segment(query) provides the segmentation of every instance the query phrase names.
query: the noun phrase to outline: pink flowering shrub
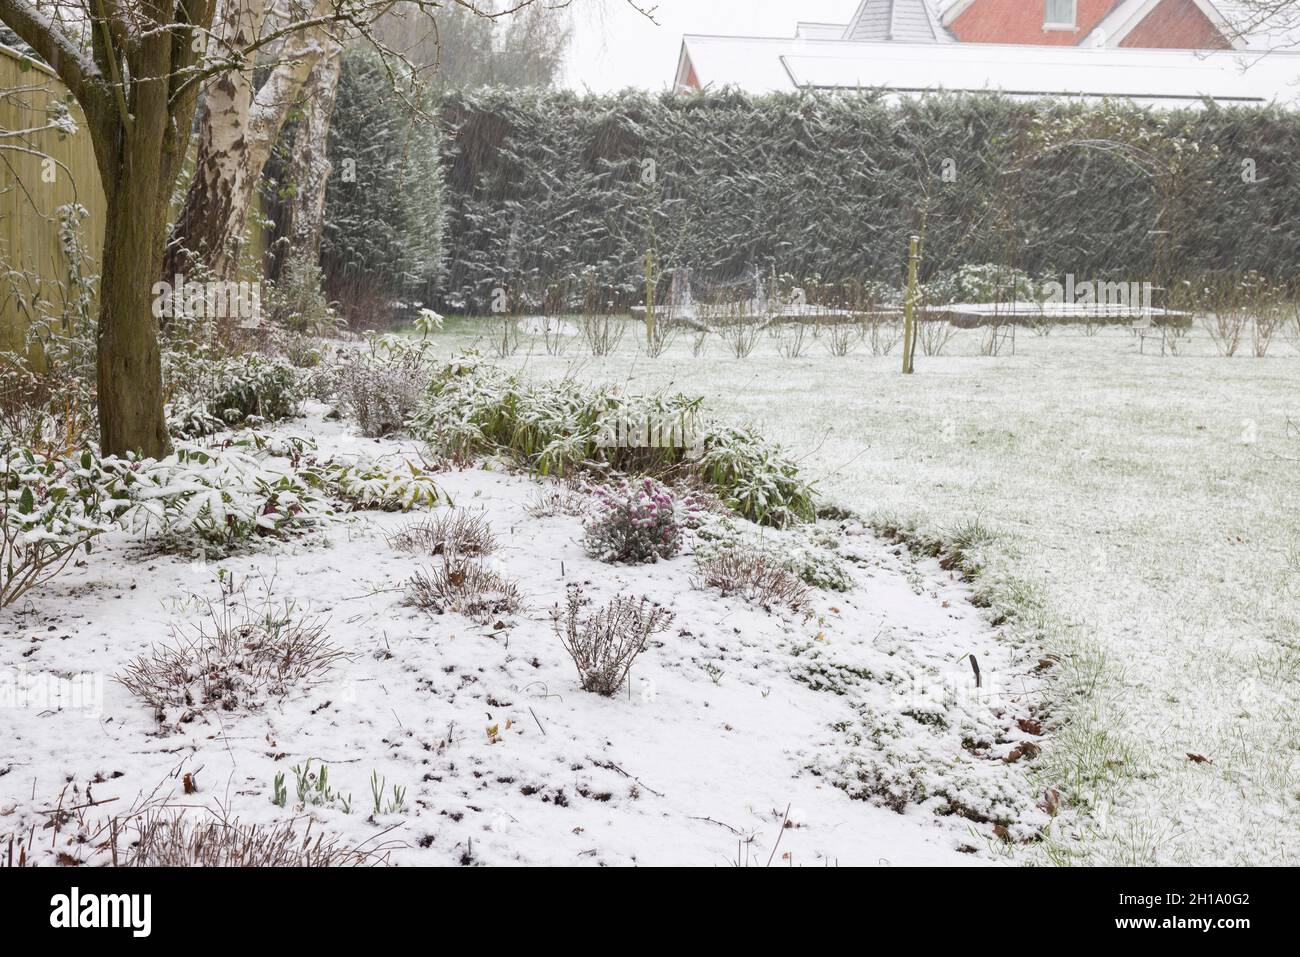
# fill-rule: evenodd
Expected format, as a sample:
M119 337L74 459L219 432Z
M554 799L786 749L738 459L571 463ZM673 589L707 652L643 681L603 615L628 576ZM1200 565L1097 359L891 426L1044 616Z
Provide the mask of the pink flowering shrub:
M695 507L691 499L677 500L669 489L654 479L625 479L617 484L597 487L594 491L596 512L586 525L585 545L589 555L602 561L621 563L650 563L675 556L681 549L685 527Z

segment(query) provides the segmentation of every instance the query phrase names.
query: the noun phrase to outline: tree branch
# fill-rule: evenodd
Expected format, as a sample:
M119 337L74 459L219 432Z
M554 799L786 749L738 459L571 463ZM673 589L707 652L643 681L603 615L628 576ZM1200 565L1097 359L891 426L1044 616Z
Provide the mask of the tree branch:
M103 78L94 62L86 57L70 37L28 0L0 0L0 18L50 66L78 100L84 104L99 94L91 93L92 84L102 86Z

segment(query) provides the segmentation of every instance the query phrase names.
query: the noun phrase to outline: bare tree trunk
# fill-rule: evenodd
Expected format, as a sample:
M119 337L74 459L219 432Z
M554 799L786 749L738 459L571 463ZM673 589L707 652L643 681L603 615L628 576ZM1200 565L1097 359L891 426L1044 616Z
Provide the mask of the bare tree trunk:
M169 454L171 446L164 415L158 323L152 306L153 286L159 276L171 194L183 158L187 125L194 109L193 97L182 97L183 102L174 102L169 77L178 66L173 40L164 33L142 40L130 64L137 78L128 124L92 123L107 199L97 338L97 382L101 445L105 454L137 453L154 458Z
M168 245L162 276L184 275L199 267L216 280L235 280L245 231L261 174L291 109L314 66L327 47L319 29L294 32L278 55L278 60L264 84L254 93L250 70L225 71L207 89L201 116L195 173ZM262 33L268 12L269 0L226 0L227 15L222 34L229 46L238 49L249 45ZM313 14L322 15L330 7L329 0L317 0Z
M97 373L101 445L105 453L120 454L133 450L147 457L161 457L171 449L165 422L161 382L161 363L157 324L152 308L152 288L160 273L162 245L166 236L167 204L157 202L157 180L145 166L132 169L128 160L128 173L118 184L109 201L106 220L98 326Z
M295 191L288 205L288 219L285 230L292 252L314 262L318 258L323 226L325 197L332 166L328 158L328 140L342 66L342 44L332 40L330 50L318 60L304 91L306 110L294 136L294 153L291 163L289 177Z

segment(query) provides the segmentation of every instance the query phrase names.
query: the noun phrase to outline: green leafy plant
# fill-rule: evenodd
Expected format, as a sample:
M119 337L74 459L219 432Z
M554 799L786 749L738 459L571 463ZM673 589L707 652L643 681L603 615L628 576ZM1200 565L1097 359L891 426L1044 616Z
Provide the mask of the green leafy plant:
M22 446L0 445L0 607L11 604L34 588L46 583L62 571L78 551L90 552L94 539L111 530L130 505L116 496L114 487L123 464L114 459L102 460L89 449L70 457L47 457Z
M371 781L372 803L373 812L375 816L405 813L405 788L395 784L388 792L386 778L381 779L377 771L372 771Z
M499 454L540 475L567 476L601 465L632 475L699 480L712 486L725 503L754 522L781 527L815 518L812 486L801 478L798 467L782 450L752 429L720 426L701 415L702 399L678 395L625 395L614 388L584 385L572 379L530 382L487 365L471 354L449 363L434 375L424 402L412 421L413 430L440 455L460 459ZM653 426L635 434L644 422Z

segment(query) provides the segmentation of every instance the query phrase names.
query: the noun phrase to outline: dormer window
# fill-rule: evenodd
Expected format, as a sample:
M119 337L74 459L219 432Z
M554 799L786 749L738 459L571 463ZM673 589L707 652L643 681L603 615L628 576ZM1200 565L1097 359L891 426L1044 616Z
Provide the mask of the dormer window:
M1045 20L1044 29L1053 29L1074 30L1077 25L1077 0L1046 0Z

